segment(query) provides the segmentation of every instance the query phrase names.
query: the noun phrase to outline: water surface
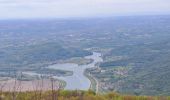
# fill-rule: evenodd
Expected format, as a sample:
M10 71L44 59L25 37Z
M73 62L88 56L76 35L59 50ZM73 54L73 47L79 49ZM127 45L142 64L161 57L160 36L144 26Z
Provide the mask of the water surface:
M52 69L64 70L68 71L72 71L73 73L73 75L71 76L54 76L54 78L60 79L65 81L67 83L65 89L72 90L78 89L81 90L88 90L90 87L91 82L90 81L85 75L84 77L84 73L85 69L89 68L96 67L95 64L103 61L101 57L101 54L96 52L93 52L93 55L88 56L84 57L88 59L93 59L93 62L89 64L85 65L80 65L80 66L77 64L70 63L60 64L56 64L48 66L47 68Z

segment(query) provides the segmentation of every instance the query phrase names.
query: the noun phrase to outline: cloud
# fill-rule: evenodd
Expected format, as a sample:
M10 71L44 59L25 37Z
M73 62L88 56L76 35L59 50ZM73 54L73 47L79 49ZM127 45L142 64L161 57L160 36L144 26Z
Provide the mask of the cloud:
M169 14L170 12L170 1L168 0L0 0L0 18L29 18L42 17L46 18L55 17L61 18L59 17L83 17L102 16L106 16L123 15L127 15L146 14L158 14L165 13Z

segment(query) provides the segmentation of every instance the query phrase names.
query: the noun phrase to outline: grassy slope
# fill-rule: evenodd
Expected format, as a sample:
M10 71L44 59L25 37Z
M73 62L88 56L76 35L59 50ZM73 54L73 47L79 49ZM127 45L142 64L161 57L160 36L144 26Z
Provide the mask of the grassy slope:
M13 93L12 92L10 93L8 92L4 93L0 93L1 94L0 96L0 100L170 100L170 97L159 97L153 96L155 97L151 96L140 96L126 95L122 95L115 93L101 94L97 94L91 91L79 91L75 90L77 91L59 90L61 91L55 91L41 92L37 91L31 92Z

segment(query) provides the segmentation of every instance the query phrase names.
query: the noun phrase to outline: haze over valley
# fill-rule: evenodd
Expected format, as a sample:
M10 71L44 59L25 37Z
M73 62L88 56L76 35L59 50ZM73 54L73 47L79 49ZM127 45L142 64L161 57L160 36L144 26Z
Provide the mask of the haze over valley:
M170 49L170 16L166 15L155 16L135 16L100 18L91 18L69 19L34 20L33 19L19 20L1 20L0 23L0 86L3 91L11 90L8 86L13 85L17 81L24 87L32 87L31 82L39 83L40 80L46 80L44 84L50 83L52 78L56 83L55 89L77 90L86 90L90 89L98 93L105 93L114 91L125 94L142 95L170 95L170 82L169 78L170 72ZM23 91L30 91L25 88L19 88ZM50 86L45 86L44 90L48 90ZM4 84L8 85L4 86Z

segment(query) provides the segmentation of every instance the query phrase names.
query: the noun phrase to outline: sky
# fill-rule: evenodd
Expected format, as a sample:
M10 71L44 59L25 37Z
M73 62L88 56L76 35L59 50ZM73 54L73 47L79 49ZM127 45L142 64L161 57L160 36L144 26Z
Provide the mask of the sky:
M170 14L170 0L0 0L0 19L21 18L62 18L83 17L100 17L119 16L140 15L155 15Z

